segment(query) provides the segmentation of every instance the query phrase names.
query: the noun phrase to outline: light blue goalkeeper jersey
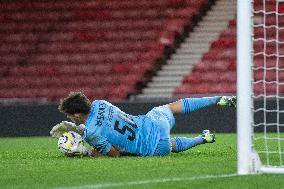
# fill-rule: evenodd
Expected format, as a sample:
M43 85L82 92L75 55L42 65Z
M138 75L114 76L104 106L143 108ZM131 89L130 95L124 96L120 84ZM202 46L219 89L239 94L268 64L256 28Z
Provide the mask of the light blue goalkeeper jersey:
M85 123L84 140L103 154L107 154L110 150L112 146L117 147L124 151L142 156L149 156L153 155L158 143L160 136L160 132L157 125L147 116L143 115L138 116L134 116L127 114L119 109L119 108L106 101L102 100L97 100L92 103L90 115L89 116Z

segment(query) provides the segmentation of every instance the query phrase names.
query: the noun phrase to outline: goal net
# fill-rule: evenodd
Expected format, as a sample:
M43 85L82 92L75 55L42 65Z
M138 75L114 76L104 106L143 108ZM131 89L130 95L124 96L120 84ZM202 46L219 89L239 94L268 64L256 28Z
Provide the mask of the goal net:
M241 5L247 6L246 16L238 10L238 40L248 40L249 42L238 42L238 94L240 101L238 109L238 170L239 174L246 174L258 172L277 173L284 173L284 0L255 0L249 3L239 0L238 9L242 9ZM242 36L241 29L243 23L248 27L247 31L249 35ZM243 69L249 69L244 78L240 79ZM241 45L247 45L246 53ZM246 115L241 115L245 113L240 109L244 107ZM242 57L247 58L244 62ZM240 142L244 139L247 142ZM249 145L243 148L242 145Z

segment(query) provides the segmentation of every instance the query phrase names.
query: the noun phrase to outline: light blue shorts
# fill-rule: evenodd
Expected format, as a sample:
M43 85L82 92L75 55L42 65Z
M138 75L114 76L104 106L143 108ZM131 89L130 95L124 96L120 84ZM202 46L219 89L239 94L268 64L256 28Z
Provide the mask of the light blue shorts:
M161 106L153 108L153 109L146 114L146 116L150 117L153 121L156 126L159 127L160 135L160 139L154 153L154 156L164 156L170 154L171 150L170 133L170 131L173 127L175 123L175 119L172 112L168 106L169 105L163 105L165 106Z

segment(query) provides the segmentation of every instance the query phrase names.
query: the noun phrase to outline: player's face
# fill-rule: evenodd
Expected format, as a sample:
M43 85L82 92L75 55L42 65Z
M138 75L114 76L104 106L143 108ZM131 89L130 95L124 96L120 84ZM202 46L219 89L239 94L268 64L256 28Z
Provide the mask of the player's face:
M84 121L84 116L81 114L77 113L75 114L67 114L67 118L69 118L73 122L77 124L84 124L85 120Z

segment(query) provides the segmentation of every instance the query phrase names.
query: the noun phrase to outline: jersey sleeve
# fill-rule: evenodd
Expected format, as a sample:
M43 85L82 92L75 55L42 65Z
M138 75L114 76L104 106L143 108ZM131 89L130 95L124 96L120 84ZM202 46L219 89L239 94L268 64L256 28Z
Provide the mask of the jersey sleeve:
M92 135L89 135L85 140L98 151L102 154L105 155L111 150L112 146L105 137Z

